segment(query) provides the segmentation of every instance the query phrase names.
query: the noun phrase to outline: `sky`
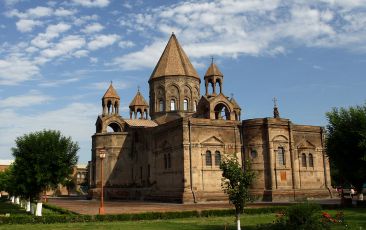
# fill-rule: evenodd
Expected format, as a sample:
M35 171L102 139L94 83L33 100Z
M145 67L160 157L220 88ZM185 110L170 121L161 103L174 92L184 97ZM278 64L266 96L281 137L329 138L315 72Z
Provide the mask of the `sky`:
M27 0L1 0L0 11L0 160L12 159L11 151L16 138L27 133L48 129L59 130L79 143L79 163L86 163L91 157L91 137L95 132L95 120L102 111L101 100L111 81L121 97L120 114L128 119L128 106L139 88L148 102L148 79L173 31L181 44L202 79L213 57L224 76L223 91L227 96L233 95L242 109L242 119L247 119L273 116L273 97L277 98L281 117L290 119L297 124L327 126L325 113L335 107L345 107L364 104L366 88L366 0L213 0L190 1L138 0L59 0L55 1ZM206 90L201 81L201 94Z

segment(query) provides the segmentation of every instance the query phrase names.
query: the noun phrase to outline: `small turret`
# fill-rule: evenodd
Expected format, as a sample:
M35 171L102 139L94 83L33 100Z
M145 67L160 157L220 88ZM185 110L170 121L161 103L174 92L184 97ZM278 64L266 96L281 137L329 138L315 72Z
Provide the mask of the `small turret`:
M148 109L149 107L146 101L142 95L141 94L139 88L138 89L137 93L131 102L129 106L130 110L130 119L136 119L138 114L139 112L140 114L140 119L148 119Z
M204 77L205 82L206 96L212 95L213 96L217 95L216 90L216 85L218 82L220 89L220 93L222 93L223 85L223 75L217 66L213 61L213 57L211 63L211 64L206 72L206 73ZM212 94L209 94L208 89L209 84L211 84L212 88Z
M119 114L119 110L120 98L113 86L111 82L109 87L102 98L103 116L110 115L117 115Z

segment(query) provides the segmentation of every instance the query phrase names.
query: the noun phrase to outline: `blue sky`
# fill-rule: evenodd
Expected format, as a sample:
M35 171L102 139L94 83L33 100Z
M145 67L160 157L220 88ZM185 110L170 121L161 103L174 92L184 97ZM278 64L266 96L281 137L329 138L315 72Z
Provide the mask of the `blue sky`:
M122 116L128 117L128 106L139 85L144 96L148 101L148 79L170 36L173 31L202 78L213 56L224 75L224 93L228 96L233 95L243 111L242 119L272 116L273 97L277 97L281 116L299 124L326 125L325 113L333 107L357 105L365 103L366 75L366 0L296 0L292 1L270 0L163 1L123 0L70 0L60 1L2 0L0 10L0 159L12 159L11 152L15 138L29 132L45 129L57 129L80 144L79 161L84 164L90 159L91 137L95 131L95 121L101 111L101 99L111 80L120 95ZM201 84L201 94L205 86Z

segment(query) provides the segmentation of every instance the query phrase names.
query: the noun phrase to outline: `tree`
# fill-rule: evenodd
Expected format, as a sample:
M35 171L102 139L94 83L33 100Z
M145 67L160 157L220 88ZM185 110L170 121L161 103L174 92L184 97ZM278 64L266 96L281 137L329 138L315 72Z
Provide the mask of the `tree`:
M240 214L243 213L244 207L246 202L250 200L249 191L249 187L252 183L254 179L255 175L251 169L249 161L246 162L244 170L241 166L238 161L237 157L234 155L225 159L221 162L220 167L222 170L222 177L223 175L222 184L222 188L224 192L228 195L230 202L234 204L235 208L236 219L237 225L237 229L239 230L241 229L240 224Z
M73 177L71 176L70 176L64 180L61 184L66 187L69 197L71 192L74 188L75 190L76 184L76 183Z
M334 165L344 180L352 184L356 189L360 195L359 199L362 199L362 186L366 179L366 103L364 106L360 106L345 108L333 108L331 112L326 113L329 124L327 126L326 151L332 166Z
M73 169L77 162L77 152L79 149L78 144L73 142L70 137L63 137L59 131L49 130L42 130L44 131L35 132L18 137L15 142L17 146L11 150L15 158L14 167L15 179L16 183L22 187L23 192L23 196L38 200L36 215L42 215L42 204L41 200L42 192L47 190L48 188L55 187L62 182L73 172Z

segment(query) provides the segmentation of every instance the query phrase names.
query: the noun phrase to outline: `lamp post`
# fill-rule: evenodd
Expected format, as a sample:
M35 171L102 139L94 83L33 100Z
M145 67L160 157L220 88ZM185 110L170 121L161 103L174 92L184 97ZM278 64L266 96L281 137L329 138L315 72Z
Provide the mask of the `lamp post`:
M100 165L101 179L101 197L100 202L99 215L101 215L105 214L104 207L104 203L103 184L103 160L106 156L106 152L105 148L103 148L99 150Z

